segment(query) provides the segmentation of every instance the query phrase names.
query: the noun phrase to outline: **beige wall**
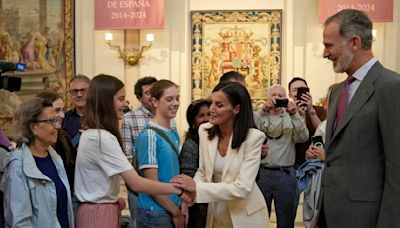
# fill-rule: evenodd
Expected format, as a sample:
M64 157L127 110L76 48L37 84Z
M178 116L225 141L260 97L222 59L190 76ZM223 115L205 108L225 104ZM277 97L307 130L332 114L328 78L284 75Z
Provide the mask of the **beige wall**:
M346 76L342 74L337 74L333 72L331 62L322 58L323 47L322 42L322 24L318 22L318 0L296 0L292 2L295 10L293 13L293 21L296 21L295 26L291 27L293 31L293 36L288 39L293 39L293 56L294 62L292 75L305 77L310 87L315 102L326 95L326 91L330 84L342 81ZM373 44L373 52L380 62L387 67L397 72L400 72L400 1L394 0L394 22L374 23L374 28L377 29L377 37ZM286 77L290 80L291 76L289 73Z
M308 82L315 101L324 96L329 85L342 80L344 76L334 73L330 62L322 58L322 26L317 19L318 12L317 8L318 0L165 0L165 29L130 30L94 31L94 1L76 1L76 72L92 77L97 74L104 73L116 76L126 83L127 99L136 107L138 103L133 94L133 86L139 77L150 75L160 78L169 79L180 85L181 99L181 106L177 118L178 128L181 134L187 127L185 117L186 108L190 102L191 96L190 51L190 10L223 10L282 9L283 13L282 66L282 83L285 87L293 76L304 77ZM373 50L377 58L386 66L400 73L400 13L400 1L394 0L394 22L388 23L377 23L373 25L378 31L378 35L374 43ZM112 32L114 36L113 42L128 47L136 47L141 44L146 44L145 38L146 32L155 34L155 40L151 49L145 53L145 58L138 67L124 66L123 62L119 59L116 51L109 49L104 40L105 32Z

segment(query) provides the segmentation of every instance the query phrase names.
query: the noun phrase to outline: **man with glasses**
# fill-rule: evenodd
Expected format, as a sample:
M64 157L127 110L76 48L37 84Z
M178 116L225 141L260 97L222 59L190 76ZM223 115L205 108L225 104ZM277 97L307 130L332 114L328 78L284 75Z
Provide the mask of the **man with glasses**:
M277 228L294 227L295 213L294 207L297 196L297 182L294 169L295 157L295 143L304 142L308 140L308 131L304 120L300 115L297 107L295 103L292 99L288 99L284 88L280 85L275 84L269 88L263 110L255 111L255 122L258 129L264 131L268 139L269 151L267 157L261 160L261 164L257 183L265 198L269 213L271 213L271 208L272 200L274 200L277 219Z
M86 76L82 75L78 75L73 77L70 81L69 86L69 95L73 103L74 107L70 110L65 113L65 117L62 124L62 128L68 133L71 139L72 146L76 149L79 143L80 135L80 131L82 128L81 123L81 119L84 115L84 111L86 104L86 99L87 91L89 87L91 80Z

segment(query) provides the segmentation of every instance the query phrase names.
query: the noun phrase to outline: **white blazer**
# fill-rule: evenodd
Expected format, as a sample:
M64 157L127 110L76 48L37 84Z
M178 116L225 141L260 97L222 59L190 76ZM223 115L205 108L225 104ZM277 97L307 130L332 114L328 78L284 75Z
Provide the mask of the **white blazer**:
M213 184L212 180L215 160L218 145L219 137L215 136L212 140L208 140L208 134L206 130L214 126L208 122L200 126L199 131L200 144L199 145L199 167L194 178L196 182L196 203L208 203L226 201L227 205L232 221L233 227L243 228L244 227L265 228L270 227L269 218L265 200L255 181L259 168L261 156L261 147L266 135L257 129L250 129L245 140L238 149L231 149L232 136L230 140L222 175L222 182ZM209 212L211 209L209 206L206 227L212 227L213 214Z

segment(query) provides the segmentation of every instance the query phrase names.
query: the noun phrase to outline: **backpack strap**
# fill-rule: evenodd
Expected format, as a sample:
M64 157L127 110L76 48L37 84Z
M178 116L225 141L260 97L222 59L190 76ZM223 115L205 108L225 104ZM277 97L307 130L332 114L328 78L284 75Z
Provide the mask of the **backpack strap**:
M155 127L147 125L143 130L150 129L148 130L152 130L162 137L171 147L174 151L179 158L179 152L178 150L172 142L165 133L161 130ZM132 163L133 166L135 170L139 173L139 168L138 162L136 156L133 156ZM129 191L133 192L136 196L138 195L137 192L135 192L132 190L126 185Z
M162 137L171 147L173 149L177 156L179 156L179 153L178 148L175 147L175 146L169 138L161 129L151 126L147 125L143 130L148 129L152 130Z

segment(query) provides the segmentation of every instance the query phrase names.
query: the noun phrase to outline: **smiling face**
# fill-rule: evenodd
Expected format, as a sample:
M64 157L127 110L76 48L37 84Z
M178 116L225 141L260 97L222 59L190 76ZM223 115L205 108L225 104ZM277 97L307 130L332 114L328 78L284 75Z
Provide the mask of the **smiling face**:
M79 109L84 108L86 104L87 90L88 92L89 85L90 84L85 81L81 80L75 80L70 83L70 88L69 93L71 98L73 102L75 107Z
M354 59L354 55L352 49L352 44L351 39L344 37L339 34L339 24L335 22L332 22L325 27L323 34L323 43L325 47L323 53L323 57L328 59L332 61L334 72L339 73L348 72Z
M53 107L55 111L57 116L61 118L64 118L65 117L64 112L64 104L63 100L59 98L60 99L55 100L52 104Z
M212 93L211 98L210 115L209 122L214 125L225 125L232 126L233 128L233 123L234 117L238 112L239 114L239 106L234 107L229 100L229 98L221 91L217 91Z
M152 97L152 103L155 108L156 112L156 115L160 115L163 117L167 119L171 119L175 118L177 112L180 104L180 97L178 88L176 86L172 86L167 88L163 91L163 92L161 96L158 100L154 97Z
M151 101L151 95L150 91L154 83L150 84L144 85L141 87L142 92L142 96L139 99L139 100L144 108L149 109L147 110L152 110L153 108Z
M276 99L282 99L287 98L285 91L285 89L281 87L274 87L269 90L269 96L270 96Z
M113 99L114 101L114 108L117 116L119 120L121 120L124 114L124 110L127 105L128 105L126 100L125 97L125 90L123 86L116 94L115 94Z
M208 122L209 120L210 114L208 105L204 105L199 108L199 112L197 114L195 118L194 127L196 129L202 124Z
M36 134L35 140L39 141L43 144L49 146L57 142L58 130L61 126L61 118L57 117L57 115L53 107L45 107L42 112L37 119L38 122L34 123L31 124L31 128L34 133ZM53 120L56 119L53 124L50 120Z

